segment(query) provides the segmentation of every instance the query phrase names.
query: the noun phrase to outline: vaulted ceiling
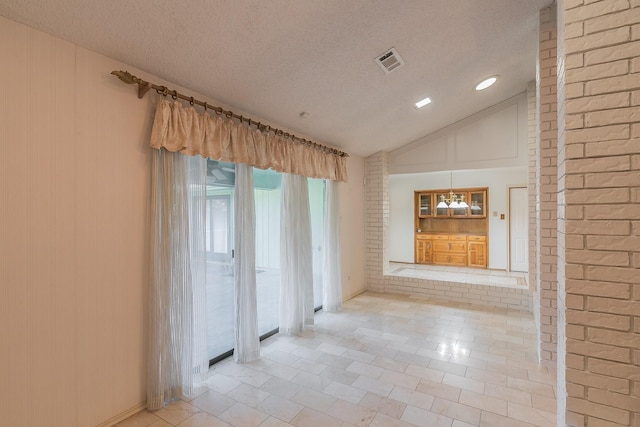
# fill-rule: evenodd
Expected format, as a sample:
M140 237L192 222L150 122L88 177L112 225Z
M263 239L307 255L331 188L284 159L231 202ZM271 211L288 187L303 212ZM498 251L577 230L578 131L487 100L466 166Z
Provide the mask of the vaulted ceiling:
M218 100L239 110L357 155L367 156L381 150L393 150L526 90L527 83L535 78L538 12L553 0L127 0L0 0L0 14ZM387 75L376 63L376 58L393 47L406 63ZM499 75L498 83L485 91L477 92L473 86L490 75ZM433 102L419 110L412 104L426 96Z

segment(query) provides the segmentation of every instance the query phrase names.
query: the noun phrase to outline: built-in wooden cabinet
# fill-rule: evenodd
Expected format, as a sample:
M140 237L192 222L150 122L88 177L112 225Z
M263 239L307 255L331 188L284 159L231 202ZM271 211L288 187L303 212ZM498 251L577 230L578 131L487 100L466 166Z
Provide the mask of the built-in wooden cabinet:
M487 268L488 263L487 248L488 223L487 218L487 188L474 188L470 189L453 189L454 197L458 200L464 200L469 206L464 208L437 208L443 197L450 198L450 190L428 190L415 192L415 263Z
M433 263L436 264L448 265L465 266L467 265L467 236L460 234L442 234L442 235L433 235Z
M486 236L467 236L468 242L467 241L468 252L468 266L473 267L481 267L486 268L487 264L487 251Z
M432 263L432 246L433 244L431 235L420 234L416 236L416 253L415 257L416 259L416 263L424 263L428 264Z

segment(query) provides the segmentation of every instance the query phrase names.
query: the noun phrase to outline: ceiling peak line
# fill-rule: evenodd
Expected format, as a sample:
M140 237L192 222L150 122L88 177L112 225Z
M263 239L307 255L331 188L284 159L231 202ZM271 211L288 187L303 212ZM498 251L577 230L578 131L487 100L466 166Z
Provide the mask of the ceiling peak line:
M261 131L267 132L272 132L276 135L288 138L323 152L337 155L341 157L350 157L347 153L294 135L269 125L265 125L250 118L216 106L211 105L206 102L195 99L193 96L187 96L178 92L177 90L172 90L163 85L157 85L143 80L127 71L119 71L115 70L110 73L117 77L124 83L138 85L138 98L142 99L149 90L153 89L159 94L165 96L171 96L174 100L179 99L189 102L190 106L197 105L203 107L206 113L209 109L219 115L223 115L229 119L236 118L242 123L246 122L250 126L252 125Z

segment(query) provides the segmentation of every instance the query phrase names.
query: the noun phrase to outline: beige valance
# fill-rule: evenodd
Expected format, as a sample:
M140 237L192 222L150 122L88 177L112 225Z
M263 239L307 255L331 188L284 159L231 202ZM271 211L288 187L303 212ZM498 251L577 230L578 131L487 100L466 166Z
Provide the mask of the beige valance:
M295 174L313 178L322 178L338 181L347 181L346 157L320 149L294 139L253 128L246 124L235 122L223 116L211 115L207 112L200 113L192 107L184 106L179 102L160 99L157 106L150 143L151 147L157 149L164 148L171 152L180 152L186 155L200 156L233 163L245 163L261 169L272 169L276 171Z

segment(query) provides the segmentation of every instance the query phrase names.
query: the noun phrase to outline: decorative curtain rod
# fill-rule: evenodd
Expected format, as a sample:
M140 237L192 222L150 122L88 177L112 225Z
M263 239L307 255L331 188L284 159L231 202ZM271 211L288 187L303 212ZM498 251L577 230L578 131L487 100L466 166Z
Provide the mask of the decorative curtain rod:
M260 131L273 132L277 135L293 139L319 150L329 153L338 155L341 157L348 157L348 154L342 151L322 145L280 130L269 125L265 125L250 118L239 115L229 110L224 110L223 108L210 105L207 103L182 94L175 90L171 90L164 86L160 86L143 80L131 74L127 71L112 71L111 74L116 76L126 84L138 84L138 98L142 99L149 90L153 89L159 94L165 96L170 95L174 100L179 98L189 102L192 106L195 104L204 107L205 111L210 109L219 115L224 115L229 119L234 118L239 119L241 123L246 122L250 125L255 125Z

